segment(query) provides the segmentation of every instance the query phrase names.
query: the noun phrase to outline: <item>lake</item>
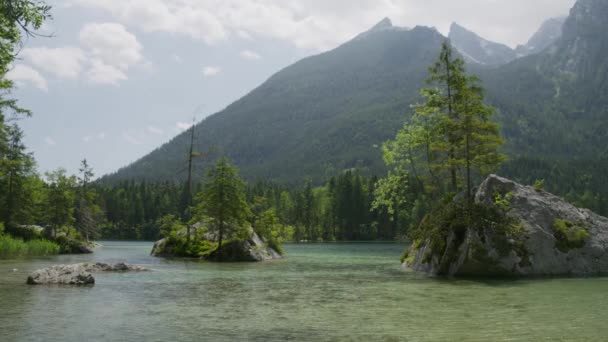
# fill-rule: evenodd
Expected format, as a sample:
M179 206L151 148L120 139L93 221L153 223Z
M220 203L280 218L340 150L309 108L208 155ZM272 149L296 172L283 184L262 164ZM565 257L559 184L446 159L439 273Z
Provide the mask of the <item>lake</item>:
M0 341L240 341L438 341L599 341L608 339L608 278L476 281L472 280L436 280L402 270L398 259L405 245L367 243L286 245L287 256L284 260L252 264L220 264L192 261L158 259L149 256L152 244L139 242L101 242L105 245L92 255L70 255L28 260L0 260ZM152 272L97 274L94 287L26 286L25 281L29 272L58 263L74 263L87 261L124 261L149 267Z

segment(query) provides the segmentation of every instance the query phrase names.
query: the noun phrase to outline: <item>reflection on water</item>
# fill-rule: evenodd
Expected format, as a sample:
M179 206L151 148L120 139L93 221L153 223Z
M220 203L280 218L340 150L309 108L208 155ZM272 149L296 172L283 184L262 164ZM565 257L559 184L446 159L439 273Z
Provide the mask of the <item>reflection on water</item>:
M434 280L401 270L398 261L404 245L391 244L353 244L287 245L288 258L280 261L254 264L222 264L177 260L166 260L149 257L150 243L107 242L94 255L53 257L45 259L0 261L0 341L227 341L242 340L265 341L301 340L420 341L450 340L479 341L524 340L604 340L608 334L608 278L478 282L469 280L448 281ZM94 261L124 261L147 266L153 272L97 275L95 287L25 286L25 280L29 271L59 263Z

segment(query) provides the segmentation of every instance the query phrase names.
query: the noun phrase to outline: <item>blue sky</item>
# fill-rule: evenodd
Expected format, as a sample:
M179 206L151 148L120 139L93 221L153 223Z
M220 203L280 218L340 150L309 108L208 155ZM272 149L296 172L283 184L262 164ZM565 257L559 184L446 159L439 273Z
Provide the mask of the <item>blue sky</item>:
M24 107L33 110L34 116L20 122L26 134L26 142L38 161L40 171L44 172L62 166L75 173L80 160L86 157L99 175L111 172L134 161L186 129L194 116L199 120L220 110L256 87L277 71L304 57L331 49L369 28L386 16L397 25L411 27L419 25L435 26L445 34L453 20L489 39L513 46L526 41L545 19L566 14L575 0L514 0L509 2L494 0L349 0L307 0L65 0L51 2L53 18L43 29L43 33L52 34L53 38L37 38L27 41L9 76L16 81L17 87L13 94Z

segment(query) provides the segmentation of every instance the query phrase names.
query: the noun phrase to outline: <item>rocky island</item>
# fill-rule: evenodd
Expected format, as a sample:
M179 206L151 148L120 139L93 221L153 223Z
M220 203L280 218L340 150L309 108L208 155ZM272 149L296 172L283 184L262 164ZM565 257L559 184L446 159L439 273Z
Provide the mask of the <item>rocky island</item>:
M245 232L246 236L232 239L223 243L220 249L218 246L218 235L211 232L204 232L204 228L202 224L196 224L191 227L191 233L202 237L193 242L191 247L185 247L185 231L181 231L176 234L173 234L156 242L150 254L157 257L183 257L198 258L209 261L236 262L256 262L280 259L282 258L282 252L280 247L266 240L258 235L253 228L249 227Z
M475 204L499 212L504 212L505 219L477 221L467 227L459 227L445 234L440 234L417 241L406 251L403 260L403 265L413 270L437 276L594 276L608 273L608 218L600 216L587 209L580 209L559 197L544 191L538 187L525 186L491 174L481 185L475 193Z

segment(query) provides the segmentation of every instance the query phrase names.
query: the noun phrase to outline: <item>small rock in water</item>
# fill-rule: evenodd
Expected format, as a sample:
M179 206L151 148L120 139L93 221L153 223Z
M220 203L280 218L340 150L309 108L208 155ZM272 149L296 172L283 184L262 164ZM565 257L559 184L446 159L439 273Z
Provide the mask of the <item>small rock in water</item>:
M95 283L95 279L91 273L100 272L122 272L133 271L137 272L149 270L140 266L129 265L123 262L115 264L99 263L85 263L69 265L57 265L47 268L38 270L29 275L26 283L31 285L50 284L73 285L91 285Z
M13 268L12 272L17 272L18 270L19 269Z

